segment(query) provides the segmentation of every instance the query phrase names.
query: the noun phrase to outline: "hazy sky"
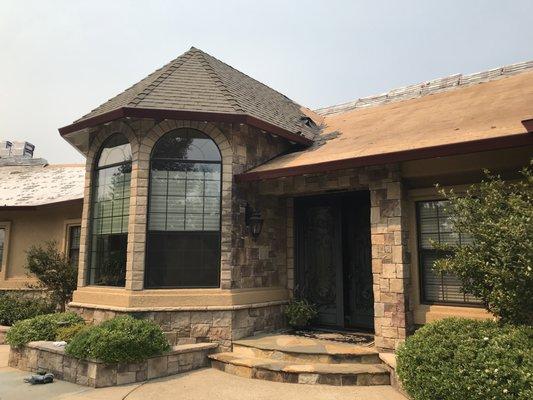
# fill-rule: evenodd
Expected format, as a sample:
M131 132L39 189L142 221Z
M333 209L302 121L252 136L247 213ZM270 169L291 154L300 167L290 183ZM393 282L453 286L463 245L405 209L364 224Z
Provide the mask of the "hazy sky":
M471 73L517 62L533 59L533 0L389 1L292 1L288 0L272 1L154 1L96 1L49 1L0 0L0 138L29 141L36 145L36 154L54 163L82 162L83 158L60 138L56 128L65 126L193 46L197 47L278 90L294 100L311 108L335 104L386 91L393 88L457 73Z

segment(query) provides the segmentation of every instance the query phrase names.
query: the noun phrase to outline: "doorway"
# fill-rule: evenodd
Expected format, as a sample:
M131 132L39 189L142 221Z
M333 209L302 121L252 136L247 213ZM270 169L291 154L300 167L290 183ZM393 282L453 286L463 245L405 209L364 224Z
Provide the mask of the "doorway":
M370 225L370 200L368 191L305 197L295 199L296 259L296 280L295 295L306 299L318 307L317 325L334 328L372 330L374 325L374 304L372 286Z

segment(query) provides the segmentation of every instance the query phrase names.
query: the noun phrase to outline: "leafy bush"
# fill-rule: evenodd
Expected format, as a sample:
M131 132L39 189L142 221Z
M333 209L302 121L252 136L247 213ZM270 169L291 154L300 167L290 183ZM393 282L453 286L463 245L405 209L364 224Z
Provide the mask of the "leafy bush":
M28 319L16 322L7 333L6 339L9 344L14 347L18 347L32 341L51 341L56 340L57 333L59 328L81 323L83 320L80 316L72 312L61 313L41 315Z
M488 309L505 323L524 324L533 325L533 167L522 169L522 179L514 182L505 182L498 176L493 176L486 172L487 178L481 183L472 187L464 194L457 194L452 191L441 191L451 201L447 208L455 229L470 239L467 243L463 243L459 246L435 245L439 249L450 252L450 256L435 262L435 268L440 271L449 272L459 277L466 293L472 294L483 301Z
M397 352L397 371L404 388L413 400L496 400L503 399L524 400L533 398L533 328L524 326L500 325L492 321L479 321L464 319L450 318L425 325L407 339Z
M10 294L0 295L0 325L12 326L16 321L27 319L39 315L51 313L55 310L53 306L47 299L30 299L18 298Z
M289 304L287 305L284 312L288 320L289 325L293 327L305 327L309 325L312 321L319 314L315 306L311 304L306 300L294 300Z
M96 359L108 363L138 362L150 357L162 354L169 349L169 344L160 327L151 321L134 319L130 316L120 316L104 322L99 325L89 327L79 332L66 347L66 353L75 357L85 359Z
M49 241L42 245L33 246L27 251L26 264L26 269L40 281L37 287L45 289L49 291L52 301L59 306L60 310L64 311L67 303L71 300L73 291L76 289L77 281L77 268L71 264L67 256L57 249L57 243L53 241Z
M87 328L87 325L84 323L77 323L77 324L66 326L61 327L57 330L56 339L58 341L63 341L70 342L78 333Z

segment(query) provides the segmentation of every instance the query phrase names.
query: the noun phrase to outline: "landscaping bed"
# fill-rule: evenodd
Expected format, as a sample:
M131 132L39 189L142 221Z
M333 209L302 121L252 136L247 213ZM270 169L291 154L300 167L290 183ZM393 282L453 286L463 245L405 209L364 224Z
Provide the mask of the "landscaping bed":
M12 347L9 356L9 366L18 369L34 372L45 371L53 373L55 378L82 385L98 388L139 382L180 373L208 366L208 356L217 347L217 343L203 343L173 346L170 351L158 356L151 357L141 362L129 363L114 363L110 364L95 360L89 360L79 359L65 354L64 347L55 346L53 342L45 341L36 341L17 348Z

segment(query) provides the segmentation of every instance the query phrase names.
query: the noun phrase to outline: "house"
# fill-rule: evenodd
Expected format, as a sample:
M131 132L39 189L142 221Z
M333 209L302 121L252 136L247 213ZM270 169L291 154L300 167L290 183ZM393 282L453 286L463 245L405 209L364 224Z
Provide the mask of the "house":
M38 245L51 240L56 242L60 250L66 254L74 265L78 262L79 241L85 165L49 165L46 160L33 157L34 146L27 142L19 142L1 141L0 146L0 292L13 291L26 291L36 281L28 277L25 267L27 250L33 245Z
M81 223L78 288L69 307L94 322L127 312L158 321L172 342L218 341L222 349L230 348L233 340L283 327L282 307L295 295L305 297L319 306L319 324L339 329L352 328L374 332L377 347L393 350L416 325L451 315L485 318L489 316L476 299L462 293L457 278L435 274L430 267L437 255L428 243L432 239L447 243L464 240L449 224L442 199L433 184L458 188L480 181L484 167L513 178L533 155L533 62L520 63L473 75L458 75L393 90L385 94L312 111L200 50L193 48L68 126L59 129L61 136L87 157Z

